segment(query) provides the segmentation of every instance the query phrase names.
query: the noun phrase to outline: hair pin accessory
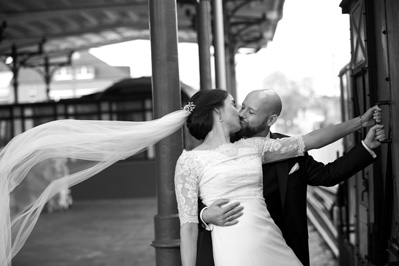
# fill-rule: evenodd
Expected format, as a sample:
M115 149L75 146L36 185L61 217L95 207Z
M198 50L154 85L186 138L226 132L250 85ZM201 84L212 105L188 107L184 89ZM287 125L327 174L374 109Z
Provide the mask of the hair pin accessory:
M183 108L183 110L187 111L191 113L195 108L196 107L194 103L192 102L188 102Z

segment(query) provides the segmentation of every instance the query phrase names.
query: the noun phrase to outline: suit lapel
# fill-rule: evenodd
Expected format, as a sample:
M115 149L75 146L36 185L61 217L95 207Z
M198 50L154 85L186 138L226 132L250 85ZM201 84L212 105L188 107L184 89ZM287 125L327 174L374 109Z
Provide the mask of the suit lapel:
M280 197L282 208L283 212L284 210L284 206L286 194L287 185L288 177L287 172L288 174L288 163L287 161L284 161L277 163L276 167L277 173L277 178L279 187Z
M278 184L280 194L280 198L283 212L284 212L284 205L285 201L286 193L288 178L288 162L289 161L285 160L283 161L275 163L276 167ZM270 138L275 139L279 137L272 133L271 132L270 137Z

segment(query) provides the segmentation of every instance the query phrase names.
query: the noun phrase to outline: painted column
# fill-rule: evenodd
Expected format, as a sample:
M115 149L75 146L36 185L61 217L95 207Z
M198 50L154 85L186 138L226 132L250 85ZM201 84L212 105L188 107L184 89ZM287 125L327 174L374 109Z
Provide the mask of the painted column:
M154 116L158 118L166 114L181 108L181 93L179 77L178 56L177 19L176 0L149 0L149 6L152 64L152 77ZM156 164L157 192L158 214L154 217L155 233L155 238L152 244L155 248L156 252L156 265L171 266L181 265L180 254L180 228L174 189L174 173L176 160L182 152L183 142L182 132L181 130L159 142L156 146Z

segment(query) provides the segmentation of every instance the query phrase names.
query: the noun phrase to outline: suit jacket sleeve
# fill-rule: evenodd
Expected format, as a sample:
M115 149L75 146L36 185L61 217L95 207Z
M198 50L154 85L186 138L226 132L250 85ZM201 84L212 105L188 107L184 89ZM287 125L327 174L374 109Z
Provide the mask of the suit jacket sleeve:
M325 165L325 164L315 161L312 156L306 154L305 164L308 177L308 185L319 186L332 186L337 184L349 178L361 170L375 161L371 154L365 149L362 143L360 143L355 146L347 153L334 161Z

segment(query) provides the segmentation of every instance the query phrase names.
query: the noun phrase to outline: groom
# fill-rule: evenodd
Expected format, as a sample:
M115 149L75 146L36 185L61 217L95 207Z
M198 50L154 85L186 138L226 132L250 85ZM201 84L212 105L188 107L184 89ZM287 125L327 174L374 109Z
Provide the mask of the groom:
M293 250L304 266L309 266L308 230L306 209L307 201L306 197L308 185L317 186L333 186L347 179L373 162L376 155L370 150L380 146L378 141L368 142L369 147L362 141L345 155L326 165L316 161L306 152L305 156L297 157L282 161L263 165L263 175L264 197L271 216L280 229L287 243ZM243 103L239 114L242 127L238 137L260 137L281 138L286 136L270 132L270 128L276 121L282 109L282 104L279 96L273 90L257 90L249 93ZM209 230L211 230L212 224L220 226L233 226L239 221L235 220L242 215L243 208L237 203L227 204L229 200L219 199L207 208L200 202L199 207L200 219L204 222L203 226L208 230L200 229L198 239L197 266L213 266L212 242ZM370 121L364 121L363 126L370 126Z

